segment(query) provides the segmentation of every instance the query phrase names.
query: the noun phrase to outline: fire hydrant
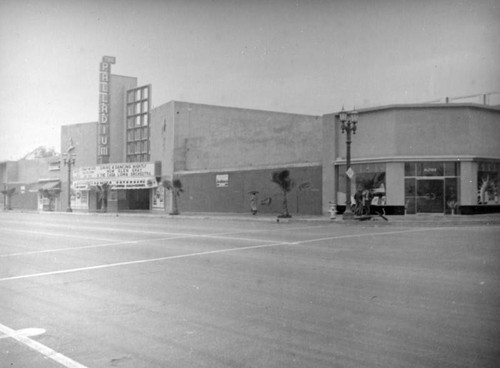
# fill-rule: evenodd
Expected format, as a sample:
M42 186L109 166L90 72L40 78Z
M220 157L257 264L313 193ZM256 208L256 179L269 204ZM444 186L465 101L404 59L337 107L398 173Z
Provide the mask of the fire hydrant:
M328 212L330 213L330 219L332 220L336 219L336 207L335 203L331 202L329 202L330 207Z

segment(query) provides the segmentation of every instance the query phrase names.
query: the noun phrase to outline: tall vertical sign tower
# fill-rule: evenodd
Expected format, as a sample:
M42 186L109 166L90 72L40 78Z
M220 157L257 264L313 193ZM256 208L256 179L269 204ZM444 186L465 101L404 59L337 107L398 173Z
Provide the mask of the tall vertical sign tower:
M107 56L103 56L102 62L100 64L99 91L99 110L97 142L97 164L109 163L110 145L109 143L110 135L109 129L110 125L109 119L110 113L110 86L111 64L115 64L115 57Z

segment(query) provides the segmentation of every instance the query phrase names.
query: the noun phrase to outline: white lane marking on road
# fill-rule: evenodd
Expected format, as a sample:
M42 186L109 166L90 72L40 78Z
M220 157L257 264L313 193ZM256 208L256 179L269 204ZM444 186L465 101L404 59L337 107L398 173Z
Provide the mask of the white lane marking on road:
M180 255L161 257L157 258L123 262L107 264L70 269L40 273L17 276L13 276L0 279L0 282L5 281L46 276L92 270L108 268L122 266L138 264L155 262L174 259L193 257L197 256L231 252L250 249L254 249L274 246L279 245L290 244L285 242L278 242L280 243L262 244L252 246L232 248L208 251L184 254Z
M44 356L53 360L65 367L70 368L88 368L81 364L62 354L57 352L50 348L26 336L17 333L17 331L10 328L0 323L0 332L4 333L5 335L14 339L32 349L36 351Z
M111 241L111 239L107 238L108 239L102 238L98 238L85 236L81 236L73 235L62 233L46 232L29 230L11 229L3 229L1 230L15 232L24 233L38 235L44 235L56 237L63 237L81 239L87 240L104 241Z
M16 336L20 336L31 337L40 335L45 333L46 331L45 329L37 328L25 328L27 329L16 330L15 332ZM7 335L0 335L0 339L8 338L13 337L10 335L5 334Z
M42 250L34 251L29 251L14 253L0 254L0 258L20 256L38 254L48 253L59 252L74 250L89 249L94 248L105 247L109 247L118 245L135 244L141 242L140 240L136 241L126 241L111 243L93 245L74 247L58 248ZM169 239L168 237L163 239Z
M218 239L237 240L244 241L275 242L275 240L267 240L246 238L236 237L227 237L223 235L226 233L221 233L220 235L216 234L212 234L208 235L204 234L185 234L181 236L176 236L159 238L151 239L145 239L130 241L124 241L84 246L59 248L31 251L12 253L0 254L0 258L29 255L38 254L58 252L87 249L97 248L102 247L108 247L122 245L138 244L140 243L157 241L172 240L184 239L200 237L205 237Z
M336 236L317 239L312 239L293 242L278 242L266 244L261 244L250 246L222 249L178 255L132 261L113 263L100 265L54 271L16 276L0 278L0 282L22 279L39 277L62 274L109 268L114 267L155 262L206 255L232 252L253 249L272 247L282 245L296 245L318 241L333 240L346 238L365 237L372 236L389 235L414 232L434 230L434 228L421 228L417 229L413 229L385 232L381 232L361 234L353 234Z
M394 231L377 233L357 234L351 234L341 235L334 237L319 238L306 240L295 242L290 242L290 244L299 244L315 242L319 241L332 240L351 238L371 236L387 235L391 235L405 233L416 232L427 231L431 230L444 229L445 228L417 228L419 229L414 229L398 230Z

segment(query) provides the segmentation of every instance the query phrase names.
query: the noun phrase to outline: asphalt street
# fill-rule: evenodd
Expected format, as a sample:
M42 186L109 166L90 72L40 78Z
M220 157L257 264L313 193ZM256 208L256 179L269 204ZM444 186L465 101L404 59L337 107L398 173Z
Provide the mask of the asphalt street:
M0 212L0 367L145 367L385 367L499 367L500 360L500 225L410 226L373 223L287 223L175 218Z

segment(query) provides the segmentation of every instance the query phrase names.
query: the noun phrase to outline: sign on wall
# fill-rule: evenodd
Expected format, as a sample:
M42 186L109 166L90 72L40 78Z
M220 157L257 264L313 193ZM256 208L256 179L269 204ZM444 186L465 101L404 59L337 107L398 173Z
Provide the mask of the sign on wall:
M228 187L229 185L229 175L227 174L219 174L217 175L216 176L216 186L217 188L224 187Z
M103 56L102 62L100 64L99 93L99 107L98 130L98 140L97 144L98 150L97 155L98 159L98 163L107 163L109 160L109 151L110 147L109 142L110 132L109 134L110 98L110 86L111 64L115 64L115 57L109 56Z

